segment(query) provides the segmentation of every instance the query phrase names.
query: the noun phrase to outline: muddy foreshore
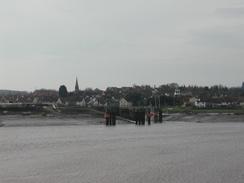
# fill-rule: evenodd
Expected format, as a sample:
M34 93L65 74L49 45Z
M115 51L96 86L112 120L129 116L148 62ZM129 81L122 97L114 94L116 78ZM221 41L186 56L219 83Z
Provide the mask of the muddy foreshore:
M177 113L171 113L173 114L168 114L164 115L164 121L172 121L191 122L211 122L244 122L244 116L243 114L225 113L201 113L195 114Z
M58 126L79 125L89 125L102 124L103 120L100 116L96 116L88 114L67 115L62 114L58 115L48 115L42 116L44 115L37 114L25 115L17 114L15 115L0 115L0 126L4 127L23 126Z
M81 125L95 125L104 124L104 120L101 115L87 114L72 114L46 115L44 116L39 114L23 115L18 114L14 115L0 115L0 127L25 126L58 126ZM195 114L175 113L170 114L164 114L163 121L166 122L187 122L204 123L227 122L244 122L244 115L239 115L231 113L203 113ZM118 120L117 123L120 124L126 124L126 122Z
M35 127L42 126L72 126L79 125L77 126L88 125L101 125L105 124L105 121L102 115L86 114L68 114L48 115L37 114L25 115L18 114L14 115L0 115L0 127L26 127L37 126ZM120 120L117 120L117 124L128 124L128 122Z

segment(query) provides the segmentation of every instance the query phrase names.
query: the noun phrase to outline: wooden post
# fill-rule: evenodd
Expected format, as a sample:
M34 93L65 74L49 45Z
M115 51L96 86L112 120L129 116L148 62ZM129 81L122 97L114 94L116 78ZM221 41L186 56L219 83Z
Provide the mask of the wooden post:
M110 125L115 126L116 124L116 114L114 113L111 114L111 118L112 124Z
M163 110L159 109L159 122L162 123L163 122L163 118L162 111Z
M106 108L106 111L104 116L105 117L106 125L107 126L115 126L116 124L116 113L114 108L114 110L111 108Z
M109 126L111 126L112 122L112 114L113 113L109 112Z
M156 108L154 108L154 123L158 123L158 109Z
M109 124L110 117L108 112L105 112L104 116L105 120L105 123L107 127Z
M142 123L142 125L145 125L145 110L143 109L141 113Z
M133 110L134 116L134 120L136 121L136 125L139 125L138 114L137 110L135 109Z
M146 114L148 125L151 125L151 113L150 109L149 109Z

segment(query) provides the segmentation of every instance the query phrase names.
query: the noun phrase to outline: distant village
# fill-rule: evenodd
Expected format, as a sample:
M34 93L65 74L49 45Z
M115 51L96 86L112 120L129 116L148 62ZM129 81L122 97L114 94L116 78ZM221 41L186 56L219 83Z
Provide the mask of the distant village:
M80 91L78 80L77 78L76 80L73 91L69 91L65 85L60 86L58 90L54 90L42 89L31 92L18 92L10 91L0 92L0 105L13 104L51 104L57 106L66 106L89 107L96 107L117 106L121 108L127 108L140 106L149 106L162 108L165 107L174 107L174 106L199 108L227 108L225 109L242 108L244 105L244 81L241 87L237 87L229 88L221 85L209 87L193 86L181 86L175 83L167 84L156 87L154 87L147 85L140 86L136 85L129 87L109 87L105 90L88 88Z

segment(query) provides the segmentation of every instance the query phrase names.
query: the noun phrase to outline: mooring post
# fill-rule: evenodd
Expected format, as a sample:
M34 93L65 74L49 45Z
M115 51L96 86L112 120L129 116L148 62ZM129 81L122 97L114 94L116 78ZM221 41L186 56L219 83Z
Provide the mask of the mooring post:
M154 123L158 123L158 109L155 108L154 111Z
M111 118L112 124L110 125L115 126L116 124L116 114L114 112L111 114Z
M145 125L145 110L143 109L142 113L141 111L142 124Z
M107 109L104 115L106 127L107 126L109 125L110 116L109 118L109 112L108 114Z
M111 126L111 121L112 123L111 118L111 112L109 112L109 126Z
M137 110L135 109L133 110L134 116L134 120L136 121L136 125L139 125L138 114Z
M159 122L162 123L163 122L163 118L162 111L163 110L159 109Z
M141 125L140 116L139 109L137 112L136 110L137 117L138 125Z
M141 108L139 112L140 124L143 125L143 114L142 116L143 113Z
M147 118L148 125L151 125L151 111L149 109L146 114L146 118Z
M138 113L139 123L139 125L142 125L141 112L140 110Z

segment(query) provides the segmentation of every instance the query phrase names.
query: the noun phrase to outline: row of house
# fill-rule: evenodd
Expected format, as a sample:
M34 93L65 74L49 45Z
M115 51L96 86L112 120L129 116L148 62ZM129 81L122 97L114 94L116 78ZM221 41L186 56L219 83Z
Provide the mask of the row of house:
M239 100L234 98L234 99L227 98L223 99L218 98L214 98L202 100L201 99L196 97L193 97L189 99L189 104L194 107L199 108L231 108L240 107L244 107L244 100Z
M113 98L112 99L108 101L100 100L98 98L94 97L86 97L81 100L76 101L74 104L75 105L82 107L104 107L110 105L115 105L120 107L121 108L128 108L132 107L132 103L128 101L124 98L119 99L121 100L115 100L117 99ZM69 101L59 98L58 99L55 104L60 106L63 105L70 105Z
M118 99L113 98L115 97L111 97L111 99L107 100L104 97L100 96L90 96L80 97L76 98L76 97L65 98L60 98L57 96L50 96L46 97L42 95L34 95L36 96L22 97L20 96L16 97L12 97L8 98L4 97L0 97L0 103L23 103L44 104L42 103L55 104L61 106L76 105L82 107L103 107L111 105L118 106L121 108L129 108L133 106L132 102L129 101L124 98ZM219 98L201 99L197 97L191 97L187 99L189 100L184 102L188 105L198 108L230 108L244 106L244 100L236 99L223 98Z
M114 105L118 106L121 108L129 108L133 105L154 105L163 106L170 105L168 106L181 105L188 105L199 108L216 107L234 107L244 105L244 101L241 97L231 98L227 98L227 95L215 95L219 97L206 95L198 94L203 97L198 97L196 93L192 94L191 91L186 90L182 89L182 92L177 84L172 85L172 90L167 90L167 88L154 88L154 89L149 86L139 86L116 88L118 87L109 87L105 91L97 89L93 90L88 88L83 91L79 90L78 79L76 79L75 92L67 92L66 90L66 95L60 95L61 91L49 90L42 89L23 95L18 95L0 96L0 103L25 103L44 104L69 105L75 105L83 107L101 107L105 106Z

